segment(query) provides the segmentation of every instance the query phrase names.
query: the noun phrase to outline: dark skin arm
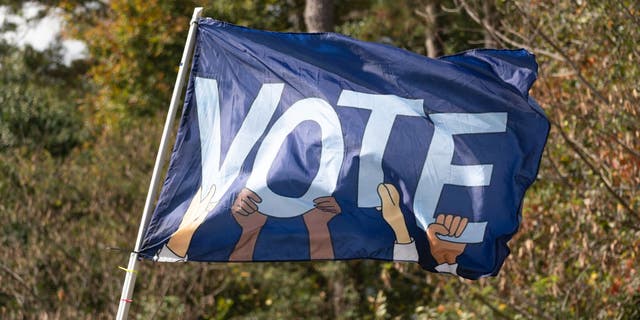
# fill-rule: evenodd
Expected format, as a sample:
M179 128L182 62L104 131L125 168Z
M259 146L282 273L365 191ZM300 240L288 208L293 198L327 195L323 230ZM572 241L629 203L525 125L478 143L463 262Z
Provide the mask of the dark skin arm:
M326 197L319 197L314 200L314 208L304 213L303 218L309 234L310 248L310 256L312 260L334 259L334 253L330 233L328 227L328 223L332 218L341 213L341 209L334 197L328 196Z
M232 215L236 221L242 228L242 233L232 253L229 258L229 261L252 261L256 242L261 229L266 222L267 216L262 213L258 210L258 204L263 201L258 195L245 187L238 195L235 200L231 210ZM333 197L320 197L314 200L314 208L308 211L303 214L303 219L309 233L311 259L332 259L334 256L330 235L327 224L335 216L341 212L341 209Z
M261 213L258 209L258 203L262 202L261 198L251 190L244 188L237 196L231 209L231 212L236 221L242 228L242 233L234 249L229 258L229 261L252 261L256 242L261 229L266 222L267 216Z

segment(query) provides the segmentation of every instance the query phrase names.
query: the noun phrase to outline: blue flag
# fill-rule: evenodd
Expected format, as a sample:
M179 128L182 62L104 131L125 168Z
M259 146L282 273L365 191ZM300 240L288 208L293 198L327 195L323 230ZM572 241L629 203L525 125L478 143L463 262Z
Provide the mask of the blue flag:
M544 112L527 93L538 75L534 56L525 50L473 50L435 60L386 45L362 42L334 33L309 34L283 33L254 30L206 18L199 21L193 64L181 121L166 180L144 239L141 256L158 261L279 261L373 259L417 262L426 270L450 273L472 279L497 274L509 251L507 243L519 227L524 192L535 180L549 128Z

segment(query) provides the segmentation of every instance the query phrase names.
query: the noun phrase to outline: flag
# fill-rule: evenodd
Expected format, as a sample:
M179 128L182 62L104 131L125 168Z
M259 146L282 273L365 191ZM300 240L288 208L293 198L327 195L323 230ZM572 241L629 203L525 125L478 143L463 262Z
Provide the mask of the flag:
M538 75L534 56L525 50L473 50L433 60L389 45L363 42L336 33L283 33L255 30L205 18L199 20L197 38L183 112L166 177L154 213L147 227L140 256L157 261L285 261L370 259L418 262L427 271L449 273L472 279L497 274L509 252L507 243L519 227L524 193L535 180L550 126L541 107L527 93Z

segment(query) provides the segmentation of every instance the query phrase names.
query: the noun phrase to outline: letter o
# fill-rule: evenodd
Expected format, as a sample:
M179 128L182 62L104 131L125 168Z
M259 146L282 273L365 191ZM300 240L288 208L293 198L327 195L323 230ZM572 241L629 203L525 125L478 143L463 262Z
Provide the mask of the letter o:
M307 98L295 102L274 124L267 134L257 153L252 172L245 186L259 195L263 199L259 206L259 210L266 215L281 218L294 217L300 215L314 207L313 200L319 197L331 195L336 187L344 155L344 144L340 122L334 110L328 102L319 98ZM298 198L292 198L279 195L275 193L268 187L267 178L269 170L287 136L303 121L312 121L318 124L321 130L321 136L322 146L318 172L312 181L309 188L305 194Z

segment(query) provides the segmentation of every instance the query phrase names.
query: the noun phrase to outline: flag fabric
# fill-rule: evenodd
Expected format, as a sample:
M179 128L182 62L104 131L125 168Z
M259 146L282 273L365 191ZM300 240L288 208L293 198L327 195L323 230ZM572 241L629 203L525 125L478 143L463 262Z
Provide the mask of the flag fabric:
M183 112L167 175L139 255L157 261L285 261L365 259L412 261L431 271L450 273L471 279L497 274L509 252L507 244L519 227L525 191L535 180L549 127L545 114L528 93L538 73L534 56L525 50L473 50L435 60L387 45L359 41L334 33L303 34L260 31L205 18L200 18L192 66Z

